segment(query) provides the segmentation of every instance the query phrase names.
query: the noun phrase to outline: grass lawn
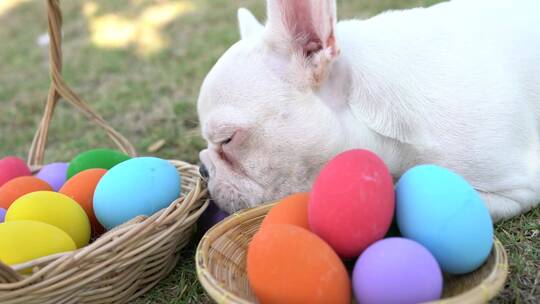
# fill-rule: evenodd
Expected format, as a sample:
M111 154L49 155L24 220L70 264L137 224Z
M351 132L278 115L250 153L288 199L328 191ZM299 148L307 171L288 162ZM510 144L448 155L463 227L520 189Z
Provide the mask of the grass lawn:
M64 14L64 75L67 81L98 112L133 143L141 154L145 154L150 145L159 140L165 140L165 147L152 155L197 162L198 151L205 146L199 134L196 112L196 99L203 77L221 54L238 39L235 8L242 6L250 8L259 18L264 19L264 0L154 0L127 0L121 1L81 0L77 1L61 1ZM37 44L38 37L46 31L45 0L0 0L0 156L13 155L25 157L41 114L49 83L48 73L47 48ZM507 303L531 303L540 301L540 209L497 226L497 235L505 245L510 257L510 275L504 290L494 302ZM48 162L71 159L76 154L87 149L111 145L105 135L66 105L60 104L53 120L46 157ZM183 253L183 259L171 275L135 303L200 303L209 301L196 279L193 256L196 239ZM426 0L338 0L340 18L360 17L364 18L385 10L433 4L440 1Z

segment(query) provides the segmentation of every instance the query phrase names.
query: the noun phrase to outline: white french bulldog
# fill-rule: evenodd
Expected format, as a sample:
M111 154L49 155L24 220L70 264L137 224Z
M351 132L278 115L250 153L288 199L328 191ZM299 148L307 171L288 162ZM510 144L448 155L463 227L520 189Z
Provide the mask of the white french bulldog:
M385 162L396 179L412 166L429 163L444 166L464 176L482 195L495 221L512 217L536 206L540 201L540 0L456 0L424 8L388 12L364 21L352 20L336 23L336 0L267 0L268 20L263 27L248 10L240 9L238 14L242 39L228 50L207 75L200 92L198 111L204 137L209 147L199 157L208 170L210 193L221 208L230 212L280 198L294 192L308 191L321 167L335 155L348 149L361 148L376 152Z

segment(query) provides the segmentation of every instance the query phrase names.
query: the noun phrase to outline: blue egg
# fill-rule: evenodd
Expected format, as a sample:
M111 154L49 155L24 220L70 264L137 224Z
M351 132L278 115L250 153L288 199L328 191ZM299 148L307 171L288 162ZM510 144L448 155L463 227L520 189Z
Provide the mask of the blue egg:
M97 186L94 195L94 211L97 219L106 229L111 229L140 215L150 215L168 206L179 197L181 189L180 184L181 178L175 167L167 161L152 157L141 157L128 160L118 164L112 168L102 177Z
M396 186L396 212L398 227L403 236L414 240L423 245L435 256L443 271L452 274L461 274L473 271L482 265L489 256L493 243L493 223L487 208L479 195L464 178L449 170L435 165L421 165L408 170L400 179Z

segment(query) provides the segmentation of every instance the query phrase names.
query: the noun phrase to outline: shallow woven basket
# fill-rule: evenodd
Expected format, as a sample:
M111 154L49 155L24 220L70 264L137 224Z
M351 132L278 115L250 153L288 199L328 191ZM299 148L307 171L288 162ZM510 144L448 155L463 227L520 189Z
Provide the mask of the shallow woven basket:
M263 219L274 204L267 204L256 208L241 211L232 215L208 231L201 240L198 246L196 254L196 264L198 277L200 282L212 299L218 303L238 303L245 304L257 302L247 280L246 265L247 247L253 236L258 230ZM432 303L458 304L465 303L485 303L494 297L504 285L507 275L508 263L505 249L499 241L495 239L494 247L487 261L481 268L474 272L466 275L450 277L445 277L443 299Z
M194 224L208 204L206 186L199 175L197 167L184 162L170 160L182 176L182 195L166 208L148 217L140 216L104 234L90 244L75 251L53 255L10 267L0 262L0 304L22 303L26 304L37 303L128 303L150 289L171 271L180 258L179 252L187 243L193 231ZM57 102L62 98L104 130L122 151L132 156L136 154L131 144L120 134L113 129L78 96L68 87L61 75L61 26L62 22L59 0L47 0L49 34L50 38L50 62L51 84L43 117L39 125L30 149L28 163L34 171L42 166L49 125ZM33 272L28 275L18 274L21 269L29 269Z

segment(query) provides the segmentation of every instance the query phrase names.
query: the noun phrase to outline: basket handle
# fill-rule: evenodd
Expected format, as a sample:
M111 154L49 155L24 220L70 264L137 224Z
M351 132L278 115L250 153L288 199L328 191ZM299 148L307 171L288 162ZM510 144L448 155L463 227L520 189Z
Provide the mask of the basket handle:
M51 119L56 105L61 97L90 119L91 122L102 128L118 147L123 152L131 156L135 156L136 152L133 146L125 137L108 125L102 117L91 109L84 100L75 93L66 83L61 74L62 68L62 51L61 47L62 37L61 33L62 21L62 17L59 0L47 0L48 22L48 33L50 38L49 49L49 59L51 83L49 90L45 108L42 118L39 124L30 148L28 158L28 166L34 167L43 165L45 149Z

